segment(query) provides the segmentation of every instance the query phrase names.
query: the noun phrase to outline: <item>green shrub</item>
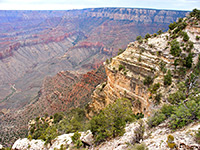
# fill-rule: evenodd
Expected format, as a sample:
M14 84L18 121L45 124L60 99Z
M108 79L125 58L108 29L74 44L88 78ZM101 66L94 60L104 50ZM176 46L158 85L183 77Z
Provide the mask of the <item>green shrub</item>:
M145 39L147 39L151 37L151 36L148 32L145 36Z
M196 37L197 42L200 38L200 36L196 36Z
M143 82L143 84L148 86L153 83L153 78L150 77L152 76L149 76L145 77L145 78Z
M192 12L190 12L190 16L192 17L194 17L199 20L200 20L200 10L199 10L195 8L195 10L194 8Z
M70 133L78 131L78 130L81 131L88 129L88 124L86 123L87 119L85 115L85 110L81 108L76 108L69 111L64 115L64 113L58 113L54 114L54 118L53 116L52 119L55 118L51 125L51 123L49 123L49 120L45 120L44 118L36 122L35 124L31 125L31 127L29 131L30 135L29 138L31 135L33 139L40 139L44 140L46 144L49 143L51 143L52 140L59 135L66 133Z
M186 97L185 93L182 92L182 91L178 91L174 93L169 95L168 99L168 103L169 102L172 104L178 104L182 101L186 99Z
M159 104L161 99L162 95L163 94L159 93L158 94L157 93L155 97L154 100L155 98L155 103L158 104Z
M106 60L106 64L109 64L109 60L107 58Z
M161 30L159 30L157 31L158 35L160 35L164 32Z
M169 29L172 30L176 28L177 27L177 23L175 22L174 22L169 25Z
M125 66L121 64L119 64L119 66L118 70L121 71L122 69L125 70Z
M161 110L161 114L162 112L166 117L167 118L171 116L172 113L173 115L174 108L175 106L167 104L164 104L160 110Z
M141 56L139 56L138 59L139 62L143 61L142 60Z
M155 33L154 32L153 37L156 37L158 35Z
M166 63L162 60L159 64L160 70L164 73L166 73L166 67L165 69Z
M152 85L150 92L151 90L151 93L155 94L156 92L160 87L160 83L155 83L157 84L153 84L153 87Z
M118 55L122 54L125 50L126 49L119 49L118 54Z
M41 135L44 135L40 138L44 140L45 140L45 144L45 145L49 143L52 144L52 140L53 140L58 136L57 129L55 126L51 127L50 126L44 131L46 132ZM45 136L45 139L44 138Z
M141 44L143 43L143 38L141 36L137 36L136 40Z
M179 67L178 72L179 78L184 78L186 74L186 68L184 67Z
M187 33L185 32L183 32L183 41L185 41L185 42L189 40L189 37Z
M184 82L180 82L178 85L178 90L174 93L169 95L168 99L168 103L169 102L172 104L176 104L177 105L182 101L186 99L186 86Z
M192 67L193 59L193 53L192 55L191 51L185 59L185 63L184 66L188 68L191 68Z
M172 105L164 104L161 109L156 112L155 112L153 116L149 117L147 123L150 128L154 127L158 125L164 121L171 116L172 113L173 115L174 111L174 106Z
M167 73L164 77L164 85L168 85L167 86L171 85L172 81L172 77L171 72L169 69Z
M176 57L180 56L181 52L180 46L178 41L175 39L169 44L171 45L170 54L171 54Z
M83 144L81 140L80 141L81 134L79 133L78 132L77 130L71 138L73 143L74 143L76 148L79 148L83 146Z
M179 18L178 21L178 23L181 23L183 20L183 18Z
M150 128L155 127L157 126L165 120L167 119L165 115L160 111L156 112L155 113L152 117L149 117L147 123Z
M142 39L142 36L137 36L136 39L138 41Z
M54 123L58 123L59 121L63 119L63 114L61 113L55 113L54 116Z
M191 52L191 51L194 47L194 45L192 41L188 41L186 44L186 50L187 52Z
M29 134L27 138L31 141L32 140L32 136Z
M91 131L93 134L95 141L97 144L104 141L108 138L112 138L114 137L123 135L125 131L124 126L125 128L126 122L134 121L134 115L131 108L132 106L131 102L129 100L125 99L118 99L115 103L108 106L97 115L93 117L90 121L90 127Z
M194 121L195 120L196 120L200 119L199 113L200 109L200 101L198 100L197 102L193 100L189 100L191 101L188 101L184 104L182 104L177 107L175 107L174 114L172 114L170 118L170 122L169 127L173 129L181 128L190 123Z

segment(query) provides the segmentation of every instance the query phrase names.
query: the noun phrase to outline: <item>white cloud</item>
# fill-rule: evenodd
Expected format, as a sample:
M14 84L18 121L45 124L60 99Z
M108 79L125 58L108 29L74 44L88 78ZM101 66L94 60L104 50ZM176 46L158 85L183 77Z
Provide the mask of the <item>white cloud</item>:
M196 8L200 9L200 0L139 0L141 1L135 0L0 0L0 9L21 9L19 10L26 9L32 9L36 10L51 9L55 10L62 9L78 9L82 8L101 7L125 7L146 8L167 9L187 10L191 10L195 8Z

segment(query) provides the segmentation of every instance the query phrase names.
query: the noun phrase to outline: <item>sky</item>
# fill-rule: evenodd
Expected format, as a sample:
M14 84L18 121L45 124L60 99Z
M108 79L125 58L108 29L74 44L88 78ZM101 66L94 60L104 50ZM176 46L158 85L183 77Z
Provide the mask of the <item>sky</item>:
M195 8L200 9L200 0L0 0L0 10L63 10L76 9L89 8L110 7L120 7L139 8L147 8L160 9L181 10L192 10Z

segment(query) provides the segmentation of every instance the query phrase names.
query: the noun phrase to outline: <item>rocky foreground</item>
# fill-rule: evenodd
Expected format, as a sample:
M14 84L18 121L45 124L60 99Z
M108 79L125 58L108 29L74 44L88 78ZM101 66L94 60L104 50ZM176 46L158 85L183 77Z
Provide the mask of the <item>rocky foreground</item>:
M144 138L139 142L145 143L147 148L150 150L170 150L167 143L167 139L168 135L172 135L174 138L174 143L176 144L176 148L180 150L186 150L190 149L194 150L198 150L200 149L200 145L196 143L195 138L194 140L194 135L200 127L200 123L196 122L195 122L184 128L179 130L173 131L166 127L167 126L167 122L165 122L156 127L149 130L146 125L144 134ZM124 135L103 143L101 145L95 146L94 144L94 140L91 131L83 132L81 132L81 136L80 139L88 149L93 150L127 150L133 147L132 145L135 144L135 139L139 125L139 124L140 123L136 122L135 123L127 124L126 128L125 129L126 131ZM48 144L49 145L45 145L45 142L41 140L30 140L26 138L22 139L19 139L13 144L12 149L17 150L28 150L26 149L35 150L51 150L64 148L69 150L74 148L74 145L71 138L71 137L75 134L71 133L70 134L66 134L58 136L54 141L53 139L52 145ZM144 122L147 119L143 119Z

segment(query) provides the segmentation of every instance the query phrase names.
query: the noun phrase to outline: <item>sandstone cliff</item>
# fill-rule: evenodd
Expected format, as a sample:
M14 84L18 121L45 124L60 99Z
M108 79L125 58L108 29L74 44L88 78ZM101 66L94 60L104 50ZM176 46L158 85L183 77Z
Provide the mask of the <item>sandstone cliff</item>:
M126 97L132 101L133 110L136 114L141 112L148 116L150 115L152 111L158 107L156 103L156 96L160 94L161 104L167 102L168 102L168 97L170 93L174 93L177 89L177 83L181 80L185 78L185 76L181 77L180 71L177 69L181 70L185 70L180 66L175 66L175 59L184 59L189 55L187 51L183 50L181 56L177 57L172 56L169 43L173 40L171 30L156 37L152 37L148 39L143 39L144 41L142 43L137 41L129 44L127 48L123 53L118 56L113 58L110 62L105 63L105 67L107 76L107 82L102 84L97 87L92 96L93 100L89 105L87 114L89 118L93 116L106 106L113 102L117 99L122 97ZM200 44L196 36L200 36L200 26L188 23L187 27L182 31L187 33L191 42L193 43L193 47L191 47L191 53L193 53L193 61L195 65L197 62L198 56L200 52ZM171 70L173 78L172 79L172 84L169 86L164 85L163 79L167 72L163 72L162 64L164 64L166 70ZM144 80L148 77L152 80L152 85L159 84L159 88L156 93L152 92L152 86L144 84ZM187 44L182 37L177 37L177 41L181 43L181 45ZM186 76L192 72L192 69L188 69L186 73Z

